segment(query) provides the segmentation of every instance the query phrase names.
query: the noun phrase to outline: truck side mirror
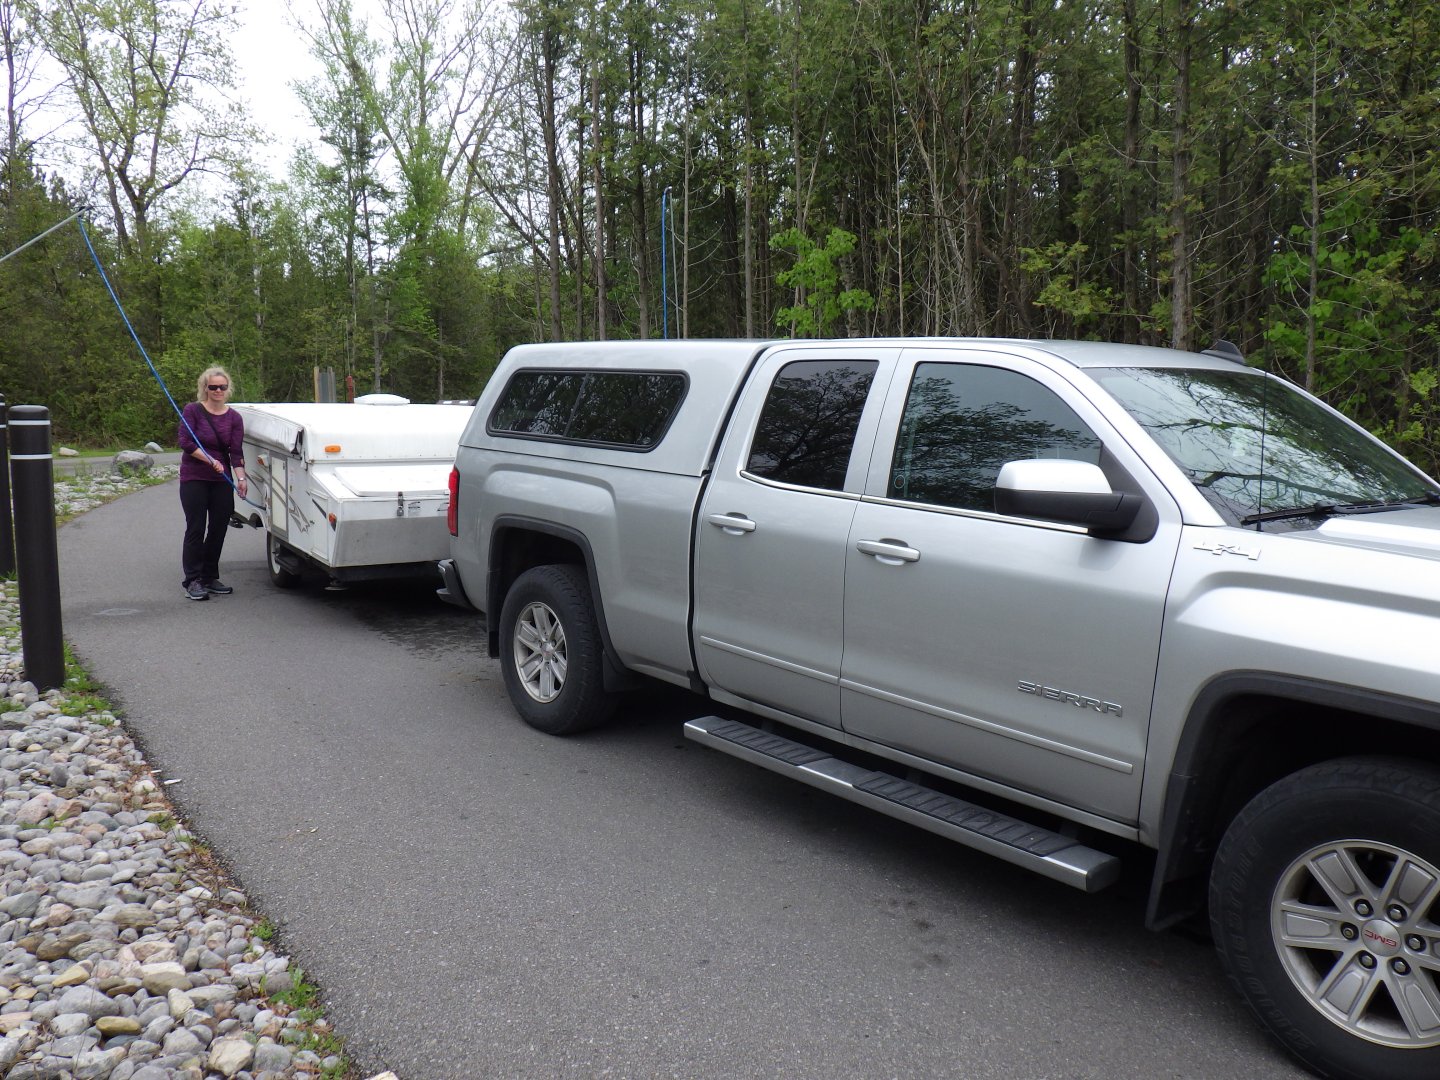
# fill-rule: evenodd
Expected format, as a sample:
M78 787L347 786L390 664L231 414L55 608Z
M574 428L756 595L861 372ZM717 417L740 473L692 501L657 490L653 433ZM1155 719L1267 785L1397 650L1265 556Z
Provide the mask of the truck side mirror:
M1098 536L1122 532L1133 524L1145 501L1139 495L1113 491L1099 465L1078 460L1036 459L1007 462L1000 470L994 491L995 510L998 514L1042 520L1083 527Z

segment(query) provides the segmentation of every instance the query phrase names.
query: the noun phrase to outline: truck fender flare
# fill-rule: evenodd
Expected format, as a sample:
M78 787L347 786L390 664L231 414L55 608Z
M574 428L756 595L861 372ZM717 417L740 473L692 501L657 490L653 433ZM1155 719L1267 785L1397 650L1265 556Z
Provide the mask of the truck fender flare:
M1440 731L1440 704L1316 679L1254 670L1231 672L1217 676L1203 686L1191 705L1170 771L1156 847L1157 854L1146 920L1151 929L1163 929L1199 910L1205 890L1194 893L1193 884L1207 870L1210 845L1201 842L1214 831L1210 813L1231 771L1214 769L1218 747L1231 736L1235 701L1246 698L1268 698L1345 710L1432 731Z
M579 530L549 521L518 515L500 515L492 523L491 536L501 534L512 529L546 534L573 544L581 553L604 651L606 689L617 689L629 684L630 676L618 657L608 629L602 595L595 569L593 550L587 537ZM490 657L499 656L499 630L493 623L499 616L504 604L506 579L497 546L491 543L488 555L486 590L486 613L494 613L494 620L487 614L487 634Z

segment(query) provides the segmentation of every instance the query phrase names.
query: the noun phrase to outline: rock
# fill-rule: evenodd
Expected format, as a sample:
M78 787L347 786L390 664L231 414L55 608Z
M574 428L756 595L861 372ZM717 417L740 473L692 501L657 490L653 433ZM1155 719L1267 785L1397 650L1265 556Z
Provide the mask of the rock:
M110 890L102 886L88 885L84 886L68 885L57 889L54 894L57 900L74 908L84 908L97 911L103 907L106 899L110 894Z
M138 451L125 450L117 453L112 460L110 471L112 476L127 476L148 473L154 469L154 460L148 454Z
M32 1014L28 1012L17 1012L0 1015L0 1036L8 1036L17 1029L33 1024Z
M172 990L188 990L192 984L192 980L181 964L173 961L168 961L141 965L140 972L141 983L146 990L155 995L167 994Z
M99 1017L94 1024L104 1037L108 1038L119 1035L139 1035L143 1030L141 1023L134 1017L118 1016Z
M120 1011L119 1003L95 989L85 986L77 986L66 991L60 998L58 1003L61 1012L83 1013L93 1020L103 1016L116 1016Z
M175 961L177 957L176 945L172 942L166 941L147 940L138 942L130 948L135 959L140 963L153 963Z
M192 1055L204 1050L204 1045L200 1039L188 1029L180 1028L169 1033L165 1038L162 1048L164 1055L171 1056Z
M255 1049L245 1038L222 1038L210 1047L209 1068L226 1077L232 1077L237 1073L250 1065L255 1055Z
M53 940L44 942L35 952L36 957L41 960L50 961L60 959L70 954L73 949L89 940L89 932L85 930L73 930L62 934Z
M87 981L90 976L90 972L84 964L77 963L72 965L54 979L52 987L61 989L81 984Z
M50 1030L58 1039L81 1034L91 1026L92 1018L84 1013L62 1013L50 1021Z
M36 913L42 896L40 892L27 890L8 897L0 901L0 912L12 918L30 918Z
M59 801L53 794L47 791L43 791L29 799L15 812L14 820L16 825L23 827L36 825L43 821L51 815L51 807Z
M113 1076L115 1068L125 1059L126 1050L122 1047L103 1050L93 1050L81 1053L75 1059L73 1074L76 1080L103 1080Z
M156 925L159 920L155 913L143 904L134 903L125 905L112 912L108 912L101 916L112 921L118 926L125 928L145 929ZM173 948L171 952L173 958Z
M195 1008L195 1001L181 989L176 988L168 991L167 1000L170 1018L179 1019L191 1010Z
M0 1073L7 1069L18 1061L21 1050L21 1045L18 1039L6 1037L0 1039Z
M290 1068L293 1053L286 1047L280 1045L268 1038L262 1038L256 1047L252 1064L251 1071L257 1074L265 1072L283 1072Z
M61 446L56 451L56 455L63 457L75 457L79 456L79 451L69 447Z
M150 454L160 454L165 452L163 447L153 441L146 443L143 449Z

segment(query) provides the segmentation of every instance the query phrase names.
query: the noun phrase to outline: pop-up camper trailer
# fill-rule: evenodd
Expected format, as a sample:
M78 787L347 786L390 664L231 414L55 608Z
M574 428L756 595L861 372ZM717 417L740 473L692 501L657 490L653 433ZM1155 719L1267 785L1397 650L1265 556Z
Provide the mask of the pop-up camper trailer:
M470 409L458 404L413 404L385 395L374 395L351 404L311 403L236 404L245 425L244 454L250 489L247 502L237 502L236 516L249 525L266 529L270 577L279 587L295 587L309 571L327 577L331 583L435 573L436 561L448 555L448 478Z

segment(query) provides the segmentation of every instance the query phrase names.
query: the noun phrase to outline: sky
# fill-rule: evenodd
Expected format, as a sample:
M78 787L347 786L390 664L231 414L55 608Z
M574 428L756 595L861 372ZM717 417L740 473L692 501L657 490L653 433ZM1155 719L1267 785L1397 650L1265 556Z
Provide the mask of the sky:
M251 118L275 137L267 146L255 148L255 158L276 179L283 179L295 146L309 140L315 133L293 88L294 83L319 74L321 65L310 56L302 36L292 28L296 21L285 0L240 0L241 31L230 41L237 68L237 89L247 101ZM295 8L308 18L310 9L301 2Z

